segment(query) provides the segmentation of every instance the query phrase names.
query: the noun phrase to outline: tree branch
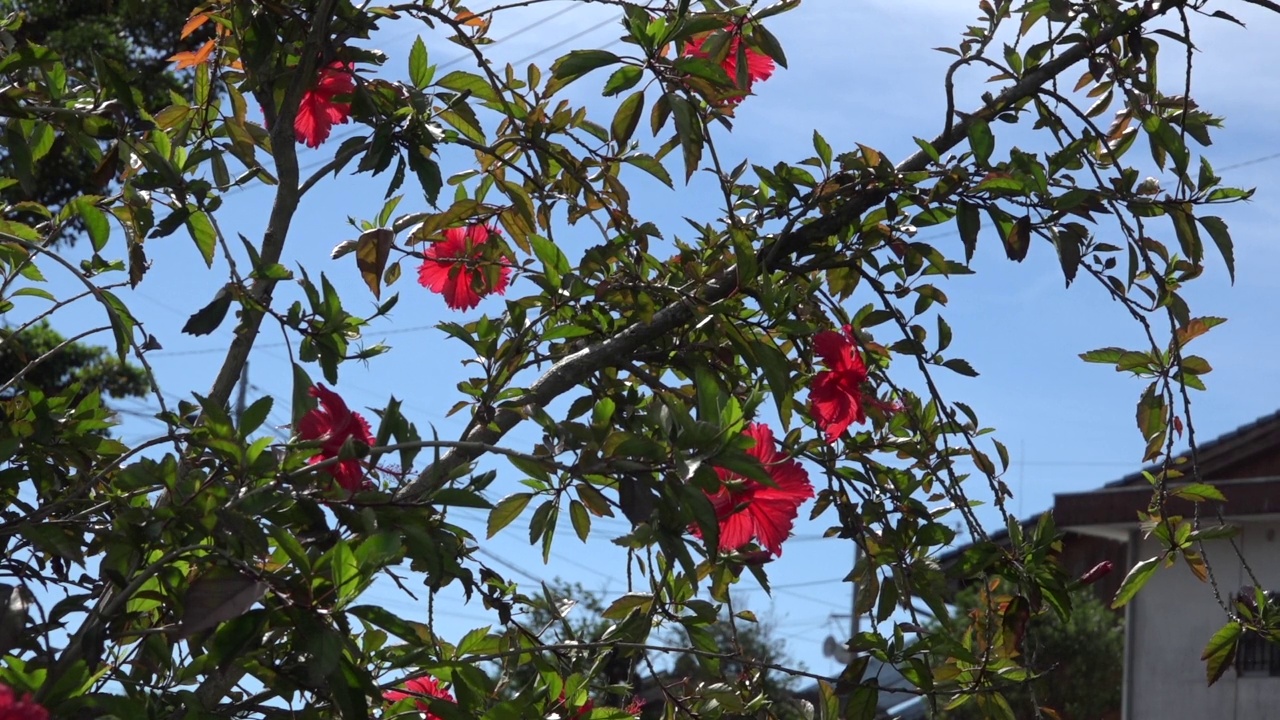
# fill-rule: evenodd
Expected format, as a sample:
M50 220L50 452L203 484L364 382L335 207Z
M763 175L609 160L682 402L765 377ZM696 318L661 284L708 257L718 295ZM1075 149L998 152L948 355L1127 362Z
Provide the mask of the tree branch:
M638 350L674 332L695 319L692 302L678 301L658 311L649 322L636 323L612 337L560 360L533 383L518 407L542 408L595 373L625 363ZM1038 92L1044 85L1113 40L1180 6L1186 2L1149 3L1129 11L1123 19L1105 28L1098 35L1076 45L1022 77L981 108L938 135L931 144L938 153L948 152L966 139L968 130L974 119L988 120ZM778 237L775 242L761 249L761 272L770 272L784 260L837 234L888 195L885 189L861 190L833 211ZM475 450L456 448L443 456L397 493L397 499L418 500L442 486L455 472L484 454ZM463 442L496 445L505 434L526 418L527 413L510 406L497 409L492 421L466 432ZM708 306L731 295L739 287L736 265L714 277L699 301ZM927 169L932 159L921 149L895 167L900 174Z
M275 161L279 185L260 248L260 268L279 263L290 225L302 194L299 184L299 170L295 142L294 119L303 94L315 78L317 61L314 53L303 53L271 129L272 153ZM251 301L242 305L241 321L208 396L216 406L226 406L247 360L265 315L259 308L269 308L277 279L257 278L249 288ZM306 48L319 48L327 33L337 0L321 0L315 11L315 21L305 42ZM274 103L269 94L263 97L264 108Z

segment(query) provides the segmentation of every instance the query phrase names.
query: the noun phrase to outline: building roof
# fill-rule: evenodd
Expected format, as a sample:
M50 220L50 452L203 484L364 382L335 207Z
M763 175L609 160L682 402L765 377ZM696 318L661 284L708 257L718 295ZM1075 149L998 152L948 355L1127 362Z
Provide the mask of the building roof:
M1221 476L1222 471L1265 452L1280 449L1280 411L1260 417L1229 432L1205 442L1198 443L1197 452L1201 474L1205 476ZM1104 488L1135 486L1148 487L1145 473L1159 473L1164 463L1157 463L1106 484ZM1184 451L1175 458L1190 461L1190 451Z
M1174 489L1167 501L1166 512L1172 514L1191 514L1193 502L1177 497L1176 486L1194 481L1213 482L1228 500L1221 506L1225 513L1236 516L1280 514L1280 411L1262 417L1197 446L1195 477L1184 469L1184 475L1171 481L1169 487ZM1060 526L1080 528L1110 526L1113 535L1136 522L1139 512L1145 512L1150 504L1152 488L1147 476L1157 476L1165 466L1160 463L1128 475L1094 490L1056 495L1053 513ZM1191 455L1188 449L1174 458L1174 467L1188 468Z

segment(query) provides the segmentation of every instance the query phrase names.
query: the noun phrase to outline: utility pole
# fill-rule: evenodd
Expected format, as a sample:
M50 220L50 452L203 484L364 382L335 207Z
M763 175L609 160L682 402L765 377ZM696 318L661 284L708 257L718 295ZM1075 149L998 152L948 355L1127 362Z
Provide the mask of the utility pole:
M857 594L857 584L851 582L850 632L850 637L852 641L859 633L859 618L857 610L858 597ZM856 540L853 543L853 569L856 569L859 559L859 547Z
M834 636L828 636L824 642L823 649L824 655L834 659L838 662L846 665L852 661L854 656L846 643L840 643ZM858 635L860 628L860 621L857 611L857 582L851 584L851 601L849 618L850 624L850 632L849 639L850 643ZM859 558L859 548L856 541L853 546L853 568L856 569ZM843 614L831 614L830 619L834 620L843 618Z

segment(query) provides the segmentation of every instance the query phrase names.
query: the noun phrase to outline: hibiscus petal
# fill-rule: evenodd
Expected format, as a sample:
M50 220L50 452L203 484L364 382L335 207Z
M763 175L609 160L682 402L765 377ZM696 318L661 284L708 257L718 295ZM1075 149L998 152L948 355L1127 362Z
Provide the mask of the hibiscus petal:
M833 442L841 436L852 423L864 423L866 419L864 409L861 402L861 379L857 374L826 371L817 374L811 384L809 396L812 416L816 425L826 433L828 443Z
M770 502L757 498L747 510L753 522L755 534L761 545L776 557L782 555L782 543L790 535L798 510L798 505L787 501Z
M466 311L478 306L481 296L474 290L474 270L461 266L450 269L448 280L445 285L443 293L448 307Z
M728 517L721 520L720 525L719 549L723 552L731 552L740 548L750 542L754 534L755 527L752 516L745 510L734 513Z
M444 231L444 240L434 244L424 252L424 262L419 271L419 283L432 291L443 295L448 306L453 309L468 310L477 306L481 298L491 293L504 294L511 271L507 266L497 267L471 264L466 261L481 258L484 246L499 231L481 224L474 224L463 228L449 228Z
M865 366L855 352L851 341L846 335L828 330L818 333L813 340L813 349L815 354L821 357L823 364L831 370L840 371L854 371L861 370L865 373Z

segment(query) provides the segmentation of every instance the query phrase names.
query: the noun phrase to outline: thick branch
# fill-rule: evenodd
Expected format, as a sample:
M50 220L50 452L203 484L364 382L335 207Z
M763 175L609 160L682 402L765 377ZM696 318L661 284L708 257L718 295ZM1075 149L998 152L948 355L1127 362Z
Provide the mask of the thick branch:
M648 322L634 324L612 337L567 357L555 364L532 384L521 405L541 409L597 372L627 363L636 351L667 336L695 319L692 303L682 301L666 306ZM991 101L937 136L931 143L939 153L949 152L967 138L968 129L975 119L990 120L1016 104L1035 95L1045 84L1111 41L1185 3L1181 2L1156 2L1134 9L1121 20L1087 41L1081 42L1025 75ZM856 193L831 212L780 236L773 244L762 249L762 272L770 272L780 262L837 234L873 206L883 201L887 191L876 189ZM398 492L398 500L418 500L442 485L454 471L480 457L484 453L462 447L449 451ZM525 418L525 413L502 407L488 424L476 427L466 434L463 442L493 445ZM700 297L700 303L710 305L731 295L738 286L737 270L734 266L714 277ZM925 170L932 160L921 149L898 165L897 170L903 173Z
M294 72L271 130L271 140L279 184L260 250L260 267L268 267L279 262L287 235L303 191L299 186L299 169L295 144L294 120L300 100L315 78L317 62L314 54L305 53ZM277 279L257 278L248 290L249 298L242 303L241 321L208 397L216 405L225 406L248 358L265 314L264 309L270 307ZM326 37L336 0L322 0L316 10L315 21L305 43L306 48L319 48Z

